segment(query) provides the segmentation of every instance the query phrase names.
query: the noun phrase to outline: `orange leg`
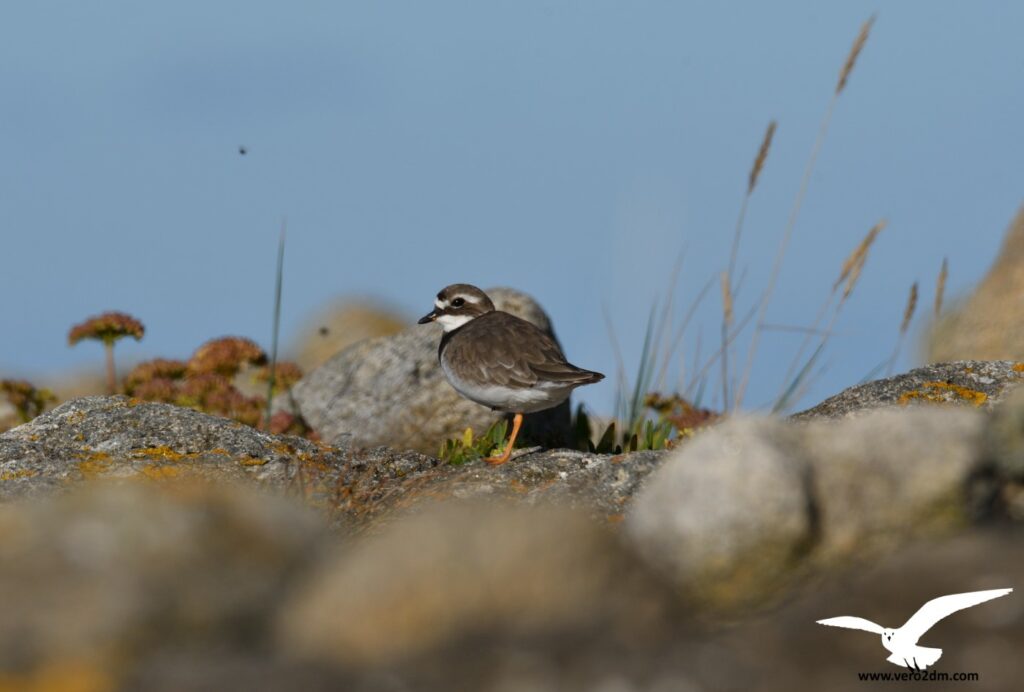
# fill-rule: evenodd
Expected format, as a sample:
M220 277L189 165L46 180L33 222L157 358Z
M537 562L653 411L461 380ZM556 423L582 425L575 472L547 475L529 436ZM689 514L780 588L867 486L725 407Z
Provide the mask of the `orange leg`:
M513 428L507 445L504 451L500 456L494 457L489 457L484 459L488 464L495 465L504 464L509 458L512 452L514 443L519 432L523 417L523 413L516 413L513 420Z

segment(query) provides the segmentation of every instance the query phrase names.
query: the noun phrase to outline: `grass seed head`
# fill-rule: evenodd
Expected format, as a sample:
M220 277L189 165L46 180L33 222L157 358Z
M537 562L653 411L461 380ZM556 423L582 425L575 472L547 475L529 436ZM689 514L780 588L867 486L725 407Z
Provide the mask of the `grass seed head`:
M916 309L918 298L918 282L915 281L911 286L900 329L900 335L906 334Z
M839 276L833 286L833 291L837 289L839 285L846 281L847 285L843 295L845 299L850 294L860 274L868 252L878 235L885 227L887 222L883 219L874 225L851 254L845 259Z
M948 276L948 258L944 258L937 279L934 306L934 314L936 318L941 314L943 305L944 293Z
M756 186L758 179L766 161L777 125L776 121L772 120L769 124L766 129L763 140L753 164L749 175L748 188L748 195L751 195Z
M840 74L835 93L838 95L843 91L852 72L859 56L868 38L870 31L875 20L875 16L873 14L861 27L860 31L851 48Z

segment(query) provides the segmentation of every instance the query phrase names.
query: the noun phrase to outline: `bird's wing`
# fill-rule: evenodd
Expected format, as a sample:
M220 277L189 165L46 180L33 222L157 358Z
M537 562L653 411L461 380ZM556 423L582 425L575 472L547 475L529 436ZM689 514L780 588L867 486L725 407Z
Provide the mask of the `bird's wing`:
M920 637L939 621L953 613L1011 593L1013 588L999 589L953 594L932 599L923 605L899 630L901 635L916 643Z
M452 349L454 342L449 346L448 357L452 359L465 359L477 365L482 374L495 384L522 387L534 386L540 381L563 382L567 384L580 384L600 380L603 376L576 367L567 362L560 348L553 338L531 323L504 312L494 311L474 319L463 328L469 333L486 331L488 339L465 338L460 340L458 348Z
M879 635L883 633L883 627L869 620L863 618L851 616L840 616L817 621L817 624L852 629L856 629L871 632Z

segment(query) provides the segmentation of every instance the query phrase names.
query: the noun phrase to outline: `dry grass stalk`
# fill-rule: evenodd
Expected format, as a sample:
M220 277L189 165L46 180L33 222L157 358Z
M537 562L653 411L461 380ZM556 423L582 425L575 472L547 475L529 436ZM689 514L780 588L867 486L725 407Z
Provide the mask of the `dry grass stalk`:
M870 31L875 20L875 15L872 15L862 26L859 33L852 46L840 74L836 89L836 95L840 94L846 86L848 79L863 48L868 38Z
M934 316L937 318L941 313L943 302L946 283L948 276L948 258L944 258L937 279L934 306Z
M868 252L880 232L885 228L887 221L883 219L874 225L851 254L845 259L839 276L833 286L833 292L846 280L847 285L843 295L844 298L848 296L857 280L862 269Z
M722 272L720 276L720 281L722 297L723 311L723 317L724 321L727 325L731 325L733 321L733 302L732 293L730 287L730 276L728 272Z
M844 88L858 56L865 44L874 20L873 15L862 27L849 53L840 74L840 80L831 98L819 127L819 131L804 171L803 177L780 243L768 282L760 299L756 326L747 349L746 364L737 391L735 406L741 406L753 367L754 357L757 351L768 307L778 279L781 269L810 181L819 154L823 145L839 95ZM848 286L846 296L853 287L851 282Z
M766 161L777 125L776 121L772 120L766 128L765 134L749 175L748 188L747 194L750 195L755 189L758 179Z
M918 298L918 282L915 281L911 286L900 329L901 336L906 334L916 309Z
M722 300L723 318L721 328L721 337L722 341L721 352L721 372L722 402L723 410L728 410L729 406L728 365L728 355L729 345L728 332L733 320L733 300L731 288L731 280L729 272L721 272L720 281Z

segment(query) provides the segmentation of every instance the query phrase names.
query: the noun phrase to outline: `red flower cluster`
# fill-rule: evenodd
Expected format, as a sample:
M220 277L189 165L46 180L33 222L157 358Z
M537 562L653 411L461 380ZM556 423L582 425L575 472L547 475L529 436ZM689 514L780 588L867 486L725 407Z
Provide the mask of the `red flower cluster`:
M188 363L188 371L190 375L209 374L217 374L227 377L231 377L238 373L243 364L263 365L267 361L266 353L252 340L241 337L223 337L209 341L198 348L192 356Z
M39 415L44 411L47 404L56 400L55 396L50 390L43 388L37 388L29 382L21 380L0 380L0 390L16 410L22 423L27 422Z
M117 312L107 312L90 318L70 329L68 336L69 345L74 345L84 339L97 339L109 344L125 336L130 336L140 341L145 333L144 325L137 319L125 313Z

